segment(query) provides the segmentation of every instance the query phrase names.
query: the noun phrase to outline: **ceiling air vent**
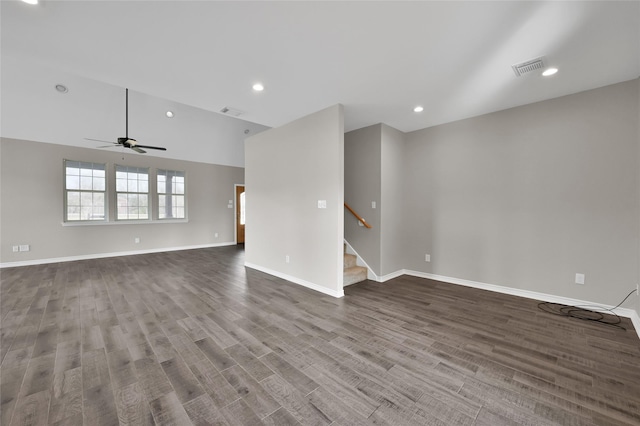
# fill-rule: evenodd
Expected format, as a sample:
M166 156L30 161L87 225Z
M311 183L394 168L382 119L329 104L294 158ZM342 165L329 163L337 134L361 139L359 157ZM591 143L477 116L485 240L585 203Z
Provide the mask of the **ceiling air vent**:
M530 72L541 69L545 69L544 61L544 57L541 57L533 59L524 62L512 65L512 68L514 72L518 77Z
M245 112L240 110L229 107L225 107L220 110L221 113L232 116L237 117L241 116Z

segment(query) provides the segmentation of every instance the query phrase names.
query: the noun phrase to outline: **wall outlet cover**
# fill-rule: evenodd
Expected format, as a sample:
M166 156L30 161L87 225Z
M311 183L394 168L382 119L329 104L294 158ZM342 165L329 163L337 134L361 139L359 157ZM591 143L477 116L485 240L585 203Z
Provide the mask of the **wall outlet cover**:
M576 273L575 278L575 283L577 284L584 285L585 283L585 275L580 273Z

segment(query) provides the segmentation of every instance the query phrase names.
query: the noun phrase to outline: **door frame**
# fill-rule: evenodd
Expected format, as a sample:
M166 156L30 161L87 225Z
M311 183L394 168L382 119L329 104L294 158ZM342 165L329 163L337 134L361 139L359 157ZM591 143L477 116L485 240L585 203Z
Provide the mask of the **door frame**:
M239 187L243 187L246 191L245 184L243 183L241 184L234 184L233 195L233 206L234 228L234 242L237 246L238 242L237 240L238 230L238 212L239 206L236 198L237 188ZM246 240L246 235L245 237L245 242Z

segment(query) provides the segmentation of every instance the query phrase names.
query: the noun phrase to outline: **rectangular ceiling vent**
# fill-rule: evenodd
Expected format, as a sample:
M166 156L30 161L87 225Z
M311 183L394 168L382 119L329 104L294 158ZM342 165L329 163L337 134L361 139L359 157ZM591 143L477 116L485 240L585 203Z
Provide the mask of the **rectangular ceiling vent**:
M229 107L225 107L220 110L221 113L235 117L238 117L244 114L244 111L243 111Z
M524 62L512 65L512 68L514 72L518 77L530 72L541 69L545 69L544 61L544 57L541 57L533 59Z

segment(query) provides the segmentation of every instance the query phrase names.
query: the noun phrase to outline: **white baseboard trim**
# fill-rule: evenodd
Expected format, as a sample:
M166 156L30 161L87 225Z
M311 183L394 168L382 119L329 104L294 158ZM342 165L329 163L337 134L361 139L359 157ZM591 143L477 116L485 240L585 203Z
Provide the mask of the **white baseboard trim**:
M387 281L401 276L407 274L405 270L400 270L385 275L381 277L380 277L378 282L385 282Z
M305 287L315 291L317 291L330 296L338 298L344 297L344 291L341 289L337 291L332 290L302 279L279 272L271 269L247 262L245 262L245 266L249 268L257 270L277 277Z
M640 317L636 311L632 309L618 307L613 310L614 306L574 299L532 291L513 288L491 284L468 280L410 270L400 270L384 276L384 281L403 275L407 275L422 278L475 288L537 300L547 302L573 306L590 306L593 308L598 307L610 309L618 315L622 317L630 318L634 326L636 332L640 339Z
M630 318L639 337L640 337L640 317L637 311L629 309L628 310L632 312L631 313L629 317Z
M56 258L38 259L22 261L0 263L0 269L14 267L38 265L83 260L87 260L114 257L165 252L186 250L217 247L235 245L235 242L226 242L224 243L206 244L175 247L160 248L130 251L103 253L99 253L83 255Z

